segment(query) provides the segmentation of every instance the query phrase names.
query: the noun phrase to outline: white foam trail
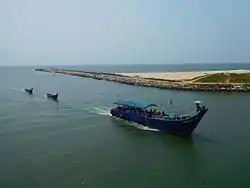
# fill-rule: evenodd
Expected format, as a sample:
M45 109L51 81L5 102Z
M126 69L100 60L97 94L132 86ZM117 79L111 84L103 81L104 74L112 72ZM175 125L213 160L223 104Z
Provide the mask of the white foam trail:
M148 131L160 132L160 130L147 127L148 126L141 125L137 123L133 122L130 121L130 122L126 120L118 118L118 117L113 116L113 118L115 118L116 119L124 122L130 126L132 126L138 129Z
M128 124L133 126L139 129L147 131L152 131L159 132L160 130L147 127L148 126L144 126L134 122L130 122L126 121Z
M110 109L105 108L107 109L103 108L94 107L95 110L97 114L102 115L106 115L111 116L110 111Z
M25 92L25 91L24 87L23 89L19 88L11 88L13 89L8 89L9 92L17 91L21 92L19 91L24 92Z
M139 129L147 131L153 131L157 132L160 131L160 130L147 127L148 126L144 126L134 122L130 122L125 120L121 120L124 121L128 124L133 126ZM94 107L95 110L97 114L101 115L105 115L112 116L110 112L110 109L104 108ZM116 118L120 120L122 119Z

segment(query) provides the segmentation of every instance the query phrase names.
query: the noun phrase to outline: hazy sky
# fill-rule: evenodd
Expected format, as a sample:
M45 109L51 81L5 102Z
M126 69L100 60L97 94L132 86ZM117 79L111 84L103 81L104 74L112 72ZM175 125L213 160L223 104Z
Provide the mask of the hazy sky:
M250 0L0 0L0 65L52 65L100 64L153 64L198 63L235 62L250 62Z

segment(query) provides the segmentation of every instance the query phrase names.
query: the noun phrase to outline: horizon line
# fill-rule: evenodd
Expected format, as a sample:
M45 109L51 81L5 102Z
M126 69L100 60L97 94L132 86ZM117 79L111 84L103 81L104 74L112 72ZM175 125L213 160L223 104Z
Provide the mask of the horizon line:
M66 65L61 64L57 64L51 65L47 64L33 65L26 64L20 65L0 65L0 67L33 67L50 66L48 67L55 66L134 66L141 66L145 65L149 66L160 65L178 65L176 66L185 65L208 65L213 64L213 65L230 64L250 64L250 62L212 62L210 63L182 63L164 64L160 63L154 64L118 64L120 65L114 64L71 64L73 65L65 64Z

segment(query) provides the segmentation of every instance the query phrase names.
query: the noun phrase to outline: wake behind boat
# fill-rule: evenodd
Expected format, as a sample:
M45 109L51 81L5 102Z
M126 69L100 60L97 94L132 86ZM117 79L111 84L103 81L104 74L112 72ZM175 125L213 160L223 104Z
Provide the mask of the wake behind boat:
M152 110L148 110L149 107L155 107L158 105L154 104L143 103L131 101L120 100L113 103L117 105L117 107L111 109L111 115L125 120L137 123L144 126L166 132L183 136L190 136L208 110L203 104L202 106L200 101L195 101L196 107L195 114L191 115L171 115L167 114L163 111L161 112L157 112L156 109Z

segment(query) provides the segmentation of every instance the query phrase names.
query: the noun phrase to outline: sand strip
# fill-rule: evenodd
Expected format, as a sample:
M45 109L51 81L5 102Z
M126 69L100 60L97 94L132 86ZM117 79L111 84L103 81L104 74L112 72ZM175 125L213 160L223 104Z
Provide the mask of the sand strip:
M250 70L221 70L219 71L202 71L184 72L163 72L145 73L115 73L121 75L134 77L151 78L157 79L176 80L187 80L192 79L197 77L206 75L210 74L223 73L250 73Z

